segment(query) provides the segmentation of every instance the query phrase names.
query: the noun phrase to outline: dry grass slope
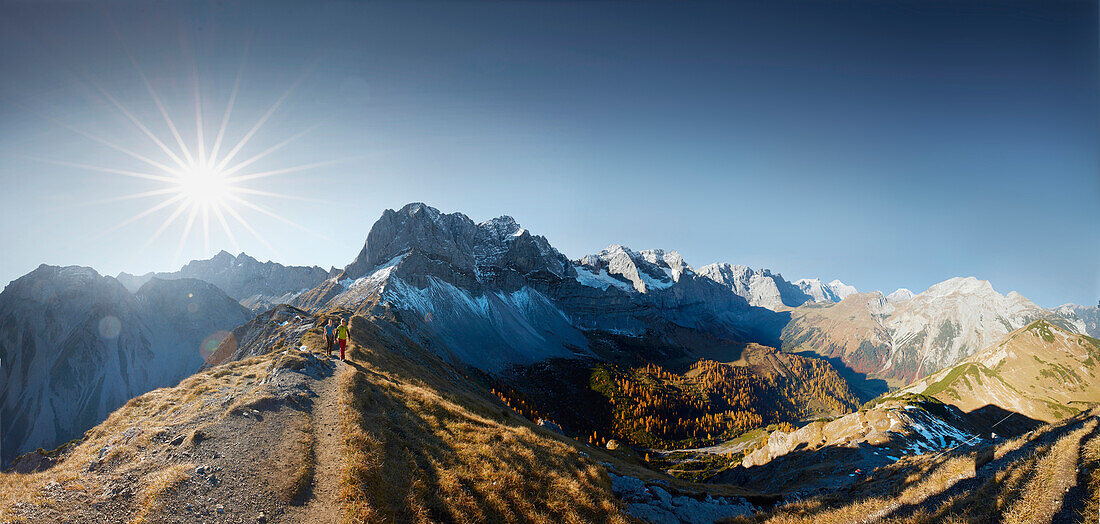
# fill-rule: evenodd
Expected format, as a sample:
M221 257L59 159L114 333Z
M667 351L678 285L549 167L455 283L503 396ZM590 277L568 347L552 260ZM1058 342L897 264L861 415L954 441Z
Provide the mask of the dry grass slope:
M786 505L736 522L799 523L841 523L874 522L909 523L980 522L1034 523L1093 522L1097 520L1100 455L1100 411L1094 410L1003 443L996 448L907 458L877 471L864 484L829 495Z
M214 507L205 507L210 499L242 513L274 512L298 493L311 475L309 443L301 440L308 417L304 398L279 400L271 393L268 378L302 365L309 357L274 347L271 353L200 372L172 388L158 389L135 398L110 415L107 420L87 432L80 442L60 453L60 461L51 468L31 474L0 473L0 522L169 522L214 516ZM195 473L200 464L206 468L206 474ZM262 485L262 490L249 486Z
M352 323L353 348L351 354L356 371L342 378L341 388L345 402L342 429L347 463L342 485L348 522L627 522L601 468L582 454L572 442L536 428L494 400L488 393L402 336L384 332L376 325L355 316Z

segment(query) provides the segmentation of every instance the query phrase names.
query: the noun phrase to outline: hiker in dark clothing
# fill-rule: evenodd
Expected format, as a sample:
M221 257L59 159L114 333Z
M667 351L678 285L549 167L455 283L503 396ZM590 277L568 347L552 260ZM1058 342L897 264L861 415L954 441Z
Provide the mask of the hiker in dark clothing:
M324 332L326 340L326 355L330 357L336 343L336 328L333 320L329 320L327 324L324 328Z

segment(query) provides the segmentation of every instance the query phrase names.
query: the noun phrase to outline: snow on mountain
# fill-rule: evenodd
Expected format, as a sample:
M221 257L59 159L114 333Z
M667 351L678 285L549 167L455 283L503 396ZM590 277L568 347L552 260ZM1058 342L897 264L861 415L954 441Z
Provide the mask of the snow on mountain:
M1075 304L1065 304L1054 309L1054 311L1079 327L1077 331L1095 338L1100 338L1100 306L1082 306Z
M858 290L853 286L845 284L839 280L833 280L826 285L839 300L842 300L846 297L858 293Z
M44 265L8 285L0 295L0 419L5 422L0 430L0 463L8 463L15 455L41 447L49 449L77 437L134 396L159 387L170 386L198 370L226 332L252 317L248 311L213 285L193 279L149 280L133 294L117 280L84 267L56 267Z
M581 267L593 273L598 274L603 272L622 281L628 282L635 291L642 293L669 288L680 278L685 268L682 258L675 252L670 252L667 256L662 250L651 250L638 253L619 245L612 245L594 256L588 256L582 259Z
M838 302L849 296L858 292L855 287L849 286L838 280L835 280L827 284L823 284L820 279L815 278L811 279L799 279L793 283L804 293L812 298L814 302Z
M313 288L330 276L329 272L317 266L286 266L273 262L260 262L244 253L235 256L223 250L209 260L192 260L178 271L169 273L149 273L139 276L122 273L117 277L131 292L135 292L153 277L166 280L185 278L193 278L213 284L248 308L257 311L267 310L274 305L288 303L303 292Z
M900 303L913 298L914 294L912 291L906 288L900 288L886 296L886 300L892 303Z
M704 330L737 341L764 340L779 320L770 311L751 307L744 299L710 279L696 274L677 252L658 250L635 251L617 244L572 262L552 247L544 237L532 234L507 216L476 224L462 213L445 213L416 202L396 211L387 210L371 229L361 253L339 276L296 298L296 306L312 311L339 306L357 311L396 314L453 358L486 369L499 369L512 363L528 363L548 358L590 354L585 333L594 330L638 336L672 327Z
M715 263L700 268L699 274L727 287L740 296L744 297L751 305L773 309L783 306L794 307L815 299L801 288L787 281L779 274L766 269L755 271L745 265L733 265L726 263Z

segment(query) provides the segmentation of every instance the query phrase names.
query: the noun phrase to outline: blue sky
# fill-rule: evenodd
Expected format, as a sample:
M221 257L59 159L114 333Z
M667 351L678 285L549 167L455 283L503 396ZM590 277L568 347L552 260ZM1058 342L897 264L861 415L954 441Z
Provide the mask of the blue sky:
M838 278L863 290L922 289L953 276L988 278L1001 293L1016 289L1043 306L1100 300L1100 161L1098 155L1097 15L1095 2L899 2L590 3L586 2L450 3L280 3L276 2L0 3L0 220L4 220L0 281L11 281L42 263L89 265L106 274L167 270L225 249L292 264L344 265L353 259L381 210L418 200L480 220L508 213L574 259L617 242L631 247L677 249L692 266L725 261L775 269L787 277ZM173 150L176 143L137 70L142 70L188 144L196 143L193 77L198 73L207 150L212 145L239 71L242 79L221 151L236 143L292 85L294 89L241 149L236 160L247 159L306 129L311 131L250 165L241 174L328 162L315 168L244 182L244 187L311 200L248 195L248 199L299 228L239 204L234 207L263 240L228 218L236 247L212 217L207 245L198 220L182 244L187 211L149 242L175 207L169 206L115 230L111 228L171 195L88 205L95 201L166 187L163 183L75 167L71 163L141 173L156 169L89 136L164 163L167 155L104 96L106 92Z

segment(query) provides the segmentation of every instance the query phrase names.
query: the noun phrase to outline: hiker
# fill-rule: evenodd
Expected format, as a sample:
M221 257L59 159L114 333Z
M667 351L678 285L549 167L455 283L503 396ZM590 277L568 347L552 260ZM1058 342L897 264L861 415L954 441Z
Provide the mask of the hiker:
M345 361L345 352L348 340L349 333L346 319L343 319L336 330L336 335L340 350L340 359Z
M326 340L326 356L331 357L332 350L336 344L336 331L335 322L330 319L324 327L324 333Z

